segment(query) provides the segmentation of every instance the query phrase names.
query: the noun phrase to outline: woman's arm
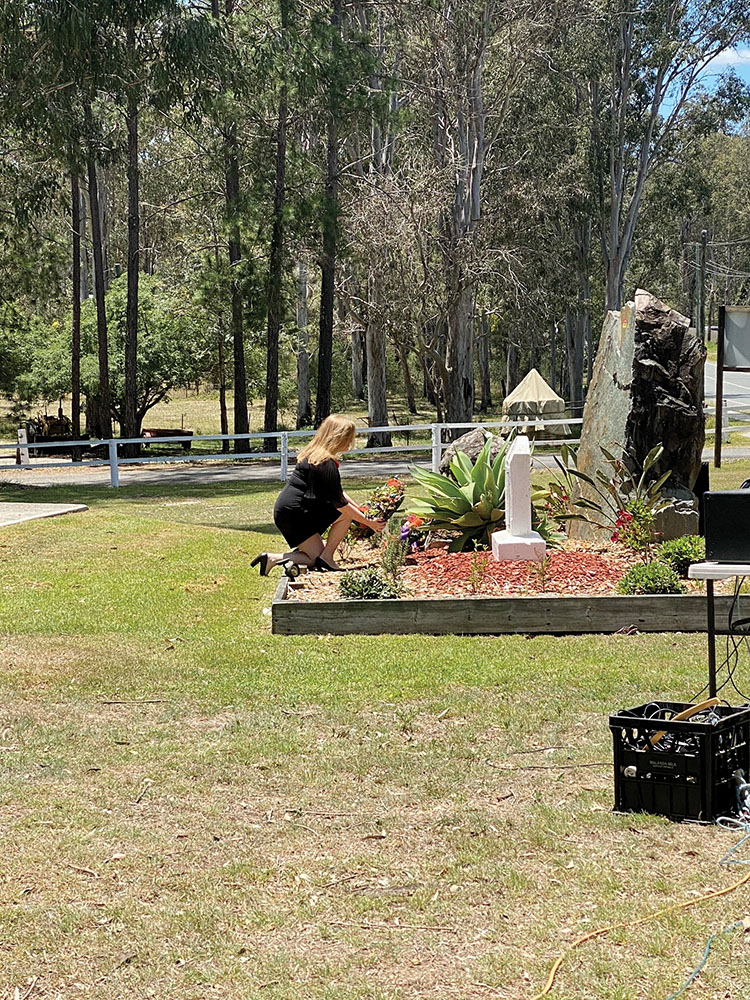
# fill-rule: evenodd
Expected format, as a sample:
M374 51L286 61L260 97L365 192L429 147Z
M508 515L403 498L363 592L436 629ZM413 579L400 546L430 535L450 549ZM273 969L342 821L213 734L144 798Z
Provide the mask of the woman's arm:
M372 529L377 532L382 531L385 526L385 521L368 518L355 503L347 498L347 505L337 508L344 514L348 514L352 520Z

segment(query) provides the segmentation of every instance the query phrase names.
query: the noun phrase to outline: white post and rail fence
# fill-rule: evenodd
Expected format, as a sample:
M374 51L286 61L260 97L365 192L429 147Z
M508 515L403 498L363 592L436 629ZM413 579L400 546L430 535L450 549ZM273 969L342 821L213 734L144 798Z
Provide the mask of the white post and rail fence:
M28 441L25 430L19 430L17 443L0 443L0 472L4 470L109 467L111 487L120 486L120 468L133 465L186 463L195 464L214 461L235 463L273 460L279 464L279 478L283 483L288 477L290 459L294 460L299 449L295 446L299 438L311 438L314 430L263 432L234 435L179 435L155 439L123 438L44 442ZM385 433L406 437L405 443L385 447L355 448L347 454L347 460L357 456L398 455L429 452L432 471L438 471L443 452L453 438L453 432L480 428L503 431L527 428L542 430L546 427L565 425L571 427L582 424L582 418L556 417L547 421L528 417L512 420L465 423L431 423L357 428L357 436ZM122 457L118 450L123 445L137 445L151 447L155 445L195 445L201 442L264 441L275 437L279 442L279 451L217 452L182 452L178 455L141 455L137 457ZM745 409L737 402L731 409L726 398L723 402L722 438L727 441L731 419L750 419L750 398ZM563 444L576 445L580 439L572 435L568 438L538 441L544 449L558 447ZM54 461L55 452L60 450L90 452L91 457ZM750 431L750 424L732 424L731 431ZM3 463L3 452L15 452L14 461ZM707 407L706 416L715 415L715 411ZM50 454L51 460L45 456L39 460L39 452ZM410 441L412 433L424 440ZM714 435L715 428L706 430L706 435Z

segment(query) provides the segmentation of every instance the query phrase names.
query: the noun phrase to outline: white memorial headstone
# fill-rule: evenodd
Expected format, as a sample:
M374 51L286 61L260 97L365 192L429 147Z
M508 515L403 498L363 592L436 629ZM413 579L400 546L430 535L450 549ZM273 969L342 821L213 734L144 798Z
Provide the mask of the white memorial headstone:
M493 533L491 537L493 558L498 561L544 560L546 552L546 543L539 533L531 529L531 460L529 440L527 436L520 435L515 438L508 451L506 458L506 529Z

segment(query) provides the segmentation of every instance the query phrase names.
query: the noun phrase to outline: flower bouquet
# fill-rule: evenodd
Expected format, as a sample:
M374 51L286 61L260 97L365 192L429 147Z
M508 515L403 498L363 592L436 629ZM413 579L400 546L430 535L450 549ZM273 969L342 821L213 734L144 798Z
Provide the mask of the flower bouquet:
M423 528L424 522L422 518L415 514L408 514L401 527L400 532L400 539L406 545L409 552L419 551L424 549L425 539L425 534Z
M405 488L403 482L396 477L392 477L383 485L374 490L369 500L361 506L362 512L370 519L388 521L401 505L403 501ZM350 529L351 537L356 540L370 537L373 533L372 529L353 521Z

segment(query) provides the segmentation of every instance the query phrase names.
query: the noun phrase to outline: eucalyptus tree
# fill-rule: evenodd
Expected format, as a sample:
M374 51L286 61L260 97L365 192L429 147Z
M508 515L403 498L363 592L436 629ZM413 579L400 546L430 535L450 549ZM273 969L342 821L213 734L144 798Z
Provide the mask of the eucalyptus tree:
M233 350L234 388L234 434L248 434L249 422L244 336L242 271L243 255L241 224L241 197L242 193L237 115L235 100L238 85L241 93L242 74L234 72L230 64L226 63L217 74L217 92L212 111L218 120L223 145L225 202L228 227L227 251L231 275L231 297L230 320ZM211 0L212 16L221 27L230 49L234 47L238 6L235 0ZM234 447L237 452L248 451L249 441L237 440Z
M605 274L605 309L618 309L623 299L626 274L633 247L646 184L657 168L668 158L671 142L690 112L690 99L702 84L704 72L715 58L750 37L750 11L745 0L700 0L687 4L680 0L637 0L624 6L614 0L589 4L576 29L588 33L586 77L593 160L596 179L596 221Z
M326 163L321 218L322 239L317 388L315 410L315 426L319 426L331 411L331 392L335 286L339 230L338 220L339 202L339 135L343 96L342 67L344 63L342 28L344 0L330 0L329 13L329 44L326 63L327 110L326 119Z
M473 372L474 308L477 288L491 270L508 264L504 248L487 241L487 227L483 209L485 172L506 169L497 139L528 74L530 65L546 47L550 23L557 15L556 3L507 3L502 0L471 0L461 3L445 0L426 9L424 34L419 49L424 69L420 82L420 104L428 119L433 171L444 195L444 205L436 225L444 283L442 315L435 328L440 332L431 349L444 396L446 420L470 421L474 406Z
M193 91L201 87L201 69L206 63L215 41L214 24L201 9L193 9L178 0L128 0L119 4L109 4L112 21L112 43L119 43L120 88L127 138L127 175L128 197L127 226L127 303L124 351L124 397L121 407L123 437L137 437L140 432L138 400L138 352L140 247L140 216L139 115L143 105L150 103L162 109L177 100L190 101Z
M33 3L5 3L2 9L2 40L3 120L14 122L23 135L22 144L32 156L41 153L55 159L70 175L72 250L73 313L72 322L72 422L76 436L80 435L80 177L86 170L95 172L92 149L98 139L91 110L93 95L100 79L101 64L95 50L99 6L95 1L72 5L56 0L39 0ZM99 383L94 397L89 400L87 421L96 434L107 436L110 427L106 324L104 312L101 257L97 256L97 302L99 306ZM93 206L97 204L96 176L90 195ZM93 236L98 237L99 211ZM94 252L101 251L100 243L95 239Z

